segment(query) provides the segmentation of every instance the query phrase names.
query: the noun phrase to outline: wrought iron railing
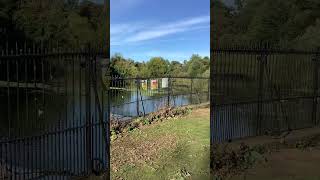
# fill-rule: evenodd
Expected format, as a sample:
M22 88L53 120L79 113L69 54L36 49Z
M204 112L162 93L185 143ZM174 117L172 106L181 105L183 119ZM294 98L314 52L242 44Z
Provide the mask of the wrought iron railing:
M106 62L104 49L74 49L64 50L57 48L48 48L24 45L20 48L18 44L15 49L0 49L0 124L0 179L71 179L72 177L87 176L93 173L109 172L109 134L108 87L102 80L107 68L103 66Z
M319 95L319 82L320 52L319 50L302 51L269 46L239 46L229 47L214 47L212 50L211 83L211 143L215 143L230 140L252 136L267 135L278 135L285 131L318 126L320 117Z
M145 115L165 107L176 107L209 102L209 78L205 77L168 77L170 76L162 77L145 77L123 78L115 76L111 78L110 92L111 94L111 111L113 119L128 120L134 117Z

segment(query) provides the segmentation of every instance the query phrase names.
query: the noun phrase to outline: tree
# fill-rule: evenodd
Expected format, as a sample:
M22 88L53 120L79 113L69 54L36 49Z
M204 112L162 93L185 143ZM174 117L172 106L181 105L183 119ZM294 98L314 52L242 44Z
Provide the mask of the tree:
M130 60L126 60L121 54L115 54L111 59L111 71L112 75L118 75L124 77L136 77L138 72L137 68L135 65L134 61Z
M277 0L272 1L268 0L236 0L236 9L234 10L228 7L220 0L214 0L213 6L211 12L213 12L214 25L213 32L214 36L211 42L222 42L228 44L266 41L276 43L286 44L286 46L295 46L295 42L303 36L306 32L308 30L316 24L316 20L320 17L320 1L316 0L289 0L291 1ZM304 39L304 43L306 43L306 39ZM212 45L218 44L217 43L213 43ZM315 43L310 42L311 45Z
M207 57L202 58L201 56L197 55L192 56L189 61L186 60L182 63L175 61L170 61L166 60L161 57L156 57L152 58L147 62L136 62L132 60L127 58L127 59L123 57L120 53L115 53L111 58L111 62L110 66L112 75L116 75L124 77L137 77L135 76L144 77L155 77L168 76L168 75L177 77L188 76L198 77L205 76L209 68L210 59Z
M150 71L149 75L155 77L159 77L164 76L168 74L169 66L168 62L161 57L152 57L148 63L147 61L147 66L149 73Z
M16 11L17 7L19 1L15 0L0 0L0 37L1 41L0 42L0 46L2 46L9 42L9 46L10 46L10 42L14 42L11 44L16 44L14 43L20 41L18 40L24 39L23 33L15 28L15 26L13 20L13 13Z
M148 68L146 63L144 61L141 65L140 67L139 65L139 71L138 76L143 77L150 77L151 75L149 74L151 74Z
M79 4L79 0L56 0L54 1L48 0L24 1L13 13L12 21L16 29L24 32L25 38L34 41L41 41L45 43L52 41L58 42L62 48L74 47L80 45L84 46L91 45L95 46L104 44L105 36L103 5L96 4L88 1L83 1Z
M211 8L212 8L210 12L211 12L211 16L213 19L213 21L211 21L212 38L212 43L215 42L220 41L223 37L223 35L230 34L232 29L231 29L233 22L232 23L233 20L231 12L231 9L226 6L219 0L213 0ZM216 43L212 44L213 45Z
M183 69L183 64L179 63L181 62L176 61L172 61L168 64L170 64L169 67L169 74L172 76L183 76L185 75Z
M202 75L209 67L209 63L208 59L202 59L202 57L198 55L192 55L192 56L189 62L188 60L187 69L188 75L192 77L197 77Z
M299 48L306 48L310 49L315 48L320 48L320 19L318 20L317 20L316 24L307 28L305 33L301 36L298 37L295 41Z

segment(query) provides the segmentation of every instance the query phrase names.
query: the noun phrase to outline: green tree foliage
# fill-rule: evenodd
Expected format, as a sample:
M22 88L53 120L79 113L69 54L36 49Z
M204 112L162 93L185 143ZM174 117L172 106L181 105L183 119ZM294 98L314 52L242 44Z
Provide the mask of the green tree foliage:
M163 76L182 77L209 77L209 72L210 74L209 67L210 59L207 57L202 57L198 55L194 55L188 60L186 60L182 63L178 61L170 61L166 60L161 57L152 57L149 61L145 62L134 62L133 60L124 58L121 54L117 53L112 56L111 61L111 71L112 75L116 75L124 77L159 77Z
M223 38L228 38L228 35L235 34L231 32L233 31L232 26L234 23L232 17L231 9L227 8L220 0L211 0L213 1L211 4L211 17L213 20L211 25L212 35L211 37L215 42ZM231 37L230 40L232 39Z
M298 47L303 48L310 48L308 49L316 48L320 48L320 19L318 20L317 20L316 24L309 27L308 27L303 35L296 38L296 43Z
M169 70L170 77L171 76L187 76L187 72L186 71L185 72L183 68L184 66L185 65L177 61L171 61L169 67L170 65Z
M133 61L129 59L129 60L124 59L122 55L120 54L115 54L111 59L111 68L112 72L114 75L118 75L124 77L136 77L137 75L137 67L136 67L134 62Z
M221 0L215 0L212 7L214 20L213 25L213 34L216 36L212 38L215 42L219 41L227 44L236 43L268 41L269 42L285 44L291 48L298 47L310 47L319 46L316 42L316 38L318 26L316 21L320 19L320 1L316 0L247 0L235 0L235 7L227 7ZM310 38L310 36L315 36L315 39Z
M30 40L36 42L42 41L43 43L53 41L58 42L62 48L72 47L80 45L103 45L105 38L105 22L103 5L94 3L87 0L42 0L19 1L15 0L2 0L0 3L0 20L2 24L6 23L7 28L13 27L12 32L16 33L21 32L24 36L24 40Z
M201 74L202 74L208 69L209 65L209 59L207 58L202 59L201 56L197 55L192 55L191 59L190 60L187 65L188 68L187 71L190 76L195 77L201 76Z
M159 77L168 75L169 65L168 61L165 60L161 57L154 57L150 59L151 60L146 63L149 73L149 75L155 77Z
M22 37L23 39L23 33L18 30L15 29L15 26L12 20L13 14L17 8L17 0L0 0L0 37L1 41L0 42L0 46L4 45L5 41L7 40L11 40L16 41Z
M0 3L0 17L1 23L8 23L10 21L11 17L11 12L14 10L15 6L15 1L11 0L1 0Z

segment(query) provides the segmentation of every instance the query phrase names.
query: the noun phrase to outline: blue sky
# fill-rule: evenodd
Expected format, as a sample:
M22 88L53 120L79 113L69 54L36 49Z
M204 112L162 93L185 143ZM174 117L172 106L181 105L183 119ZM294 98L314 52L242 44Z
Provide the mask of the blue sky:
M146 61L155 56L161 56L169 60L176 60L181 61L189 59L192 54L198 54L202 56L209 56L210 52L210 0L110 0L111 14L110 33L111 31L111 56L115 53L121 53L124 57L133 59L139 61Z

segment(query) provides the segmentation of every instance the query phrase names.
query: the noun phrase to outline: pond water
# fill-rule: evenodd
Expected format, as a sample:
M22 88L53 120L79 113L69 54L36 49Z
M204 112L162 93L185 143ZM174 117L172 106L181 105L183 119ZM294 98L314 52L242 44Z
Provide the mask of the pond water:
M126 118L134 117L139 115L148 114L156 111L166 106L170 103L170 106L175 107L183 106L193 104L203 103L208 101L208 97L206 93L194 95L186 94L181 93L180 95L170 95L168 99L168 93L148 92L144 92L138 93L133 91L131 92L121 92L116 96L111 96L111 112L113 116L120 117L128 117Z

